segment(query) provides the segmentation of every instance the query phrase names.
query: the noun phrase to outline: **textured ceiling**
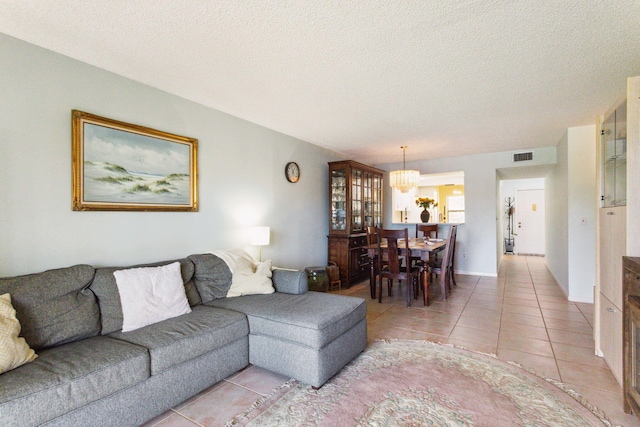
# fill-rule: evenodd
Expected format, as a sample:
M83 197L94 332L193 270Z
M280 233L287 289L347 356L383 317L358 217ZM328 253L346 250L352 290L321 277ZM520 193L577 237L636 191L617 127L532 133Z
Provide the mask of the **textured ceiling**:
M640 75L640 3L636 0L512 0L387 1L361 0L290 1L216 0L0 0L0 28L1 32L281 132L343 153L347 157L376 165L402 160L400 145L408 145L407 160L513 150L555 145L567 127L590 124L625 92L627 76Z

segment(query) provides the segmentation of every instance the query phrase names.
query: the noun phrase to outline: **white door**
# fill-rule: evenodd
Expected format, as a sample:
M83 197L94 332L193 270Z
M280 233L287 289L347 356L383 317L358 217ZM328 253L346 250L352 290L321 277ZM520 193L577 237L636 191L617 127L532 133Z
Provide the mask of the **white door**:
M516 207L515 214L516 218L515 231L516 235L515 246L517 254L527 254L544 255L545 251L545 205L544 207L545 194L543 189L536 189L534 190L516 190Z

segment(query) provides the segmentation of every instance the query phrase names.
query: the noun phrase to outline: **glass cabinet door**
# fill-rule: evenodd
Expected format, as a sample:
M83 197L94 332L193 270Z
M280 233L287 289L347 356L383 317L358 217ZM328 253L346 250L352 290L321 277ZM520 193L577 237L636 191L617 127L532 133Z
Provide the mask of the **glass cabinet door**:
M352 208L351 212L352 216L351 233L358 232L364 230L363 223L363 175L363 171L358 169L352 169L352 186L351 190Z
M346 184L347 176L346 169L341 169L331 171L331 222L330 226L332 230L339 231L346 230L346 217L347 189Z
M615 206L615 152L615 112L605 119L603 133L603 156L604 166L603 170L604 174L604 207L610 207Z
M376 175L373 178L373 225L378 227L382 227L382 212L383 206L382 202L383 184L383 177Z
M626 135L627 131L626 120L627 117L626 102L617 108L615 114L616 118L615 131L616 138L615 142L616 146L616 166L615 189L615 206L626 206L626 143Z
M373 174L369 172L365 172L364 175L363 190L364 194L363 199L364 219L364 223L365 227L372 226L374 225L374 215L373 192Z
M624 102L605 119L602 134L602 150L603 182L603 207L609 207L622 206L626 205L626 102Z

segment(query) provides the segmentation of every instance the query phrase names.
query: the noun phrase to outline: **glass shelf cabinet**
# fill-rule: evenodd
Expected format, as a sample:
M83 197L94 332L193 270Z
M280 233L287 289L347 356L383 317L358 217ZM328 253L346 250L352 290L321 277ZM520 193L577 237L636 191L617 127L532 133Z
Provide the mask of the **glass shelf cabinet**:
M353 161L348 161L329 162L329 261L336 262L340 270L342 284L348 287L355 281L365 278L369 271L368 256L362 246L366 246L366 226L382 226L383 214L383 177L384 171Z
M366 226L382 226L382 199L383 171L352 161L329 162L330 217L329 234L337 234L346 235L358 233L366 233Z
M601 163L603 181L602 186L604 193L601 198L603 203L602 207L609 207L626 206L626 184L627 142L626 138L627 134L627 121L626 100L605 115L601 132L602 144Z

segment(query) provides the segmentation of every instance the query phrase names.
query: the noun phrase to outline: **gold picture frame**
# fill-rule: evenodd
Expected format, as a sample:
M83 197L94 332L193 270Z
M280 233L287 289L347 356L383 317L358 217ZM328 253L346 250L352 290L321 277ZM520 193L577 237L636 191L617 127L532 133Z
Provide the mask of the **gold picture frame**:
M73 211L172 211L193 212L198 210L197 155L198 140L102 117L72 109L72 184L73 188L72 207Z

